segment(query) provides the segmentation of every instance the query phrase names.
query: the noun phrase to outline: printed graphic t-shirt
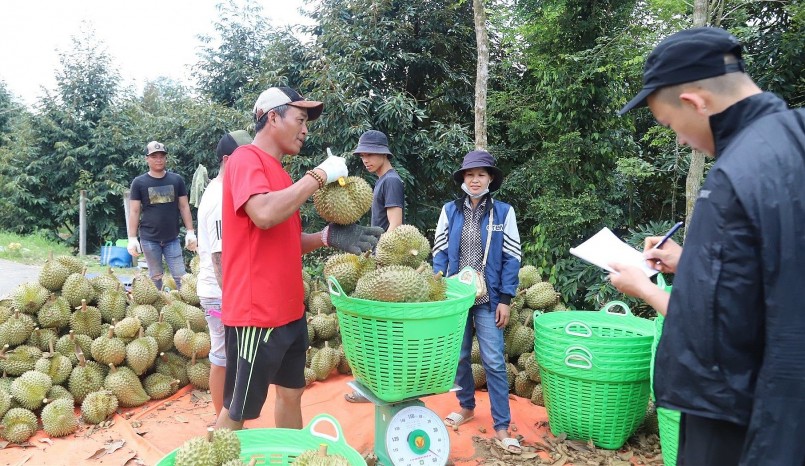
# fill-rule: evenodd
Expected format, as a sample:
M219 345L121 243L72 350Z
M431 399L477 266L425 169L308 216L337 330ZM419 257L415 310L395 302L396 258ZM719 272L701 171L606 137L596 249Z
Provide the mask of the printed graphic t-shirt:
M135 178L131 184L130 193L130 200L141 201L141 217L139 227L139 235L141 239L153 241L173 241L178 237L180 226L179 222L181 217L178 204L178 199L183 196L187 196L186 184L180 175L170 172L166 172L164 177L156 178L146 173Z
M282 222L270 228L260 229L254 224L245 211L244 205L254 195L281 190L292 185L292 180L283 168L280 162L253 144L240 147L230 156L224 177L223 198L223 241L222 256L224 272L223 281L223 323L228 326L249 326L272 328L284 325L302 317L304 313L304 293L302 276L301 241L302 228L300 215L298 211Z

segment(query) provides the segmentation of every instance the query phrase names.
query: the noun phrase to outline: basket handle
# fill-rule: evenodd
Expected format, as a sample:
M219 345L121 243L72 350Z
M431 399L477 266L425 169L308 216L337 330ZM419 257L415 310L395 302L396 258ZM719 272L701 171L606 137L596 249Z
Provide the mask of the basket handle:
M325 413L323 413L316 416L311 420L306 429L311 435L329 440L335 442L339 442L343 435L342 429L335 418ZM323 432L316 431L315 429L318 424L324 422L329 423L334 429L337 435L332 436Z
M582 322L578 321L570 321L565 327L565 333L572 336L576 336L583 337L587 338L593 335L592 329L586 324ZM577 329L579 327L582 329L584 333L580 333Z
M338 296L346 295L335 277L331 275L331 276L327 277L327 282L330 294Z
M577 354L571 354L566 357L564 362L566 366L573 368L588 370L592 368L592 362L584 356ZM581 361L579 362L573 362L575 361Z
M610 315L623 316L633 316L629 307L626 303L621 301L616 300L612 301L603 306L600 312L606 313ZM609 309L615 306L620 306L624 312L614 312Z
M591 361L593 358L592 354L589 349L581 345L574 345L567 348L565 352L566 356L571 356L574 351L578 351L582 353L582 356L584 356Z

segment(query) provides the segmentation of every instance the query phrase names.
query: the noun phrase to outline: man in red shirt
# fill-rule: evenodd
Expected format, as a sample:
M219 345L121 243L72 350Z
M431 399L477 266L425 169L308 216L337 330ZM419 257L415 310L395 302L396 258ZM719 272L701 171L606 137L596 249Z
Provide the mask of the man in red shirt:
M330 157L294 183L281 164L282 157L299 154L308 133L307 122L319 117L323 109L323 103L306 100L290 87L272 87L258 97L254 110L256 136L252 144L241 146L230 156L224 177L223 194L223 303L222 321L225 327L227 362L223 407L216 424L233 430L242 429L244 420L257 418L266 399L269 384L276 384L275 425L281 428L302 428L301 398L305 385L304 375L305 353L308 347L307 326L304 316L304 296L301 255L323 246L330 246L355 253L373 249L383 229L375 227L331 224L316 234L303 234L299 208L318 189L349 174L343 157Z

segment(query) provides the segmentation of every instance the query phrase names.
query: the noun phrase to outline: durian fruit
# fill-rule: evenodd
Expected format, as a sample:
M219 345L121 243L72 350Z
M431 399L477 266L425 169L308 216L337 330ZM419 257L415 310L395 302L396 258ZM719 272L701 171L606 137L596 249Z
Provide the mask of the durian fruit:
M126 315L128 317L135 317L139 319L141 325L146 328L155 322L159 319L159 313L156 308L152 305L135 304L127 308Z
M526 305L532 309L539 309L541 310L551 308L558 300L558 296L552 284L548 282L539 282L527 289L526 294Z
M471 363L481 364L481 359L479 341L478 343L477 337L473 336L471 348Z
M534 388L531 397L531 402L536 405L541 406L545 406L545 402L541 383L538 383Z
M27 340L36 326L34 319L30 316L19 311L15 310L4 323L0 324L0 346L5 345L16 346L21 344Z
M643 420L639 428L640 431L644 433L649 434L659 435L659 428L657 410L655 404L650 400L649 400Z
M99 296L107 291L115 289L121 284L120 280L116 277L111 267L104 273L98 274L89 280L97 295Z
M211 347L211 342L209 334L205 332L194 332L188 323L186 327L178 330L174 336L174 344L177 350L182 354L191 358L194 354L200 358L208 357Z
M313 357L311 361L311 369L315 372L317 380L322 381L326 379L329 375L338 365L340 361L340 356L338 352L335 348L330 347L328 342L325 342L325 344Z
M86 423L93 424L98 424L106 420L109 416L113 414L118 407L118 401L116 396L109 390L103 389L87 394L81 405L82 418Z
M190 267L191 273L197 276L199 276L198 275L200 271L200 257L198 254L194 254L193 257L190 262Z
M73 369L68 380L68 389L73 396L76 403L81 403L88 394L102 388L105 376L103 369L95 361L87 361L81 353L79 359L79 363Z
M186 326L188 320L186 316L188 305L179 299L175 299L171 297L166 297L166 304L160 309L160 313L163 314L163 319L170 324L173 329L177 330Z
M86 354L91 354L91 346L93 339L86 335L81 334L77 336L72 330L67 334L63 335L57 340L55 348L59 352L70 359L72 364L75 366L78 362L77 351Z
M179 288L178 287L174 278L170 275L164 275L163 278L163 291L168 290L176 290Z
M58 341L58 334L56 330L51 328L42 329L38 327L36 327L24 344L36 347L43 351L49 351L49 343Z
M429 241L414 225L401 225L392 230L382 234L376 247L376 256L378 263L384 266L393 265L404 265L413 268L418 267L420 263L427 260L429 256L431 248Z
M514 391L516 395L525 398L530 398L533 392L534 387L536 386L536 382L531 380L528 375L525 371L521 371L516 375L514 383Z
M96 296L95 290L83 272L73 273L66 279L62 289L62 295L68 302L73 309L81 306L82 300L86 300L88 303L94 301Z
M146 335L153 337L156 341L160 352L168 351L174 347L174 329L168 322L164 321L164 314L160 311L158 321L149 325L145 332Z
M523 290L527 289L537 283L541 282L541 277L538 270L535 266L531 265L525 265L520 268L518 274L519 282L518 289Z
M29 410L24 408L11 408L6 413L0 422L0 435L11 443L23 443L36 433L38 427L37 418L35 414Z
M46 403L58 399L65 399L69 400L71 404L74 404L75 400L73 396L68 389L60 385L53 385L46 395L46 400L43 401Z
M71 311L68 301L62 297L51 294L48 299L37 312L37 320L40 327L47 328L61 329L69 326L71 315Z
M241 449L241 444L237 435L229 429L224 428L220 428L213 431L213 435L212 440L218 463L225 463L229 461L240 459Z
M102 321L106 323L110 323L122 320L126 315L126 311L128 302L128 298L124 288L119 281L115 288L109 289L101 293L98 298L97 307L101 313Z
M318 450L307 450L294 459L291 465L300 466L349 466L350 464L346 458L340 455L327 453L327 444L321 444Z
M174 461L174 466L217 466L221 464L218 462L213 440L213 429L208 427L208 433L206 437L194 437L188 440L177 450Z
M509 329L509 333L504 338L504 344L507 349L507 353L513 357L517 357L523 353L529 352L534 350L534 332L533 328L522 325L517 325L513 328Z
M94 339L101 335L101 327L102 321L100 312L96 307L87 305L87 300L82 298L81 304L70 317L70 329L77 335L87 335L89 338Z
M342 374L348 375L352 374L352 369L347 359L344 351L343 346L339 346L338 350L339 360L338 364L336 368L339 373Z
M143 375L153 364L158 354L158 346L156 341L153 337L145 336L141 326L139 332L139 337L126 345L126 362L129 368L137 375Z
M329 183L314 193L313 197L314 207L321 218L325 221L343 225L347 225L355 223L372 208L373 190L367 182L358 176L349 176L344 178L343 186L338 182Z
M113 364L109 364L110 370L103 383L103 387L112 392L117 398L121 407L136 407L148 402L150 398L144 389L140 380L132 370L125 366L117 367Z
M127 317L122 320L114 324L114 330L115 336L128 343L137 337L142 326L140 320L136 317Z
M10 391L10 386L12 382L17 378L15 377L10 377L4 372L2 372L2 376L0 376L0 392L4 392L8 394Z
M155 372L167 375L180 381L179 385L182 386L186 385L190 383L187 372L188 360L182 356L173 352L162 352L156 360L154 367Z
M447 284L441 271L434 275L432 267L424 261L416 270L422 275L426 282L428 287L428 301L434 302L435 301L442 301L447 299L446 291L447 289Z
M471 364L471 369L474 381L475 387L477 389L479 389L486 385L486 376L484 368L481 364Z
M7 306L1 305L0 306L0 324L4 323L13 313L11 308Z
M9 345L6 344L0 351L0 371L10 376L19 376L28 371L34 370L36 361L40 359L42 355L42 351L38 348L32 346L24 345L18 346L12 350L9 350Z
M329 293L323 290L317 290L314 285L314 290L311 292L307 302L309 311L313 314L330 314L334 312L334 310Z
M190 274L185 274L181 280L179 291L183 301L192 306L198 306L200 302L197 292L197 276Z
M35 314L46 301L50 295L50 291L38 283L28 282L19 285L11 294L12 303L12 307L21 311L27 314Z
M60 291L66 279L70 274L70 269L66 266L53 258L52 251L43 266L38 278L39 284L51 291Z
M323 271L324 278L334 276L345 293L350 294L354 291L356 285L359 278L365 274L376 269L376 261L369 250L366 253L359 255L348 253L344 253L332 255L326 262ZM310 310L315 313L316 309L308 301ZM324 290L324 294L329 298L329 294Z
M363 299L387 302L426 302L428 298L429 288L423 276L411 267L390 265L368 273L359 279L352 297ZM397 231L400 227L393 231Z
M38 409L41 405L53 383L48 375L38 371L33 370L26 372L12 382L10 393L15 401L17 401L22 407L33 410Z
M0 389L0 420L4 416L7 411L11 408L12 400L10 395L7 390Z
M173 395L178 389L179 379L171 379L171 377L160 373L152 373L144 379L143 386L149 397L154 400L163 399Z
M135 303L140 304L149 304L153 305L159 298L159 293L153 281L145 273L139 273L132 279L131 292L131 296Z
M304 372L305 382L306 386L308 386L317 380L316 374L314 370L309 367L305 367Z
M540 384L541 380L538 363L533 353L530 353L530 357L525 360L525 370L530 380Z
M313 329L317 340L324 341L332 338L338 333L337 320L333 314L325 314L320 312L311 317L307 325Z
M78 427L78 419L74 413L73 401L68 399L58 399L48 403L42 410L41 415L43 429L52 437L62 437L67 435L76 431Z
M69 358L55 351L53 340L50 341L50 351L46 353L35 363L34 370L47 374L54 384L61 384L67 380L72 371L73 367Z
M91 354L93 359L98 362L105 365L111 363L119 366L126 358L126 345L121 339L114 336L114 326L109 326L106 334L100 336L93 341L91 345Z
M85 268L85 264L81 260L74 256L66 255L59 255L55 257L56 262L57 261L68 269L69 274L78 273L82 273Z
M196 355L193 354L190 362L187 366L187 375L190 382L193 386L199 389L205 390L209 389L210 364L209 359L197 359Z
M191 329L195 332L208 332L208 325L205 316L205 312L199 307L192 305L185 305L184 312L185 321L189 323ZM180 328L184 326L184 322L183 325L174 328Z
M519 372L516 367L513 363L506 363L507 374L507 378L508 386L510 391L513 389L515 380L518 373ZM508 355L506 355L504 360L508 361Z

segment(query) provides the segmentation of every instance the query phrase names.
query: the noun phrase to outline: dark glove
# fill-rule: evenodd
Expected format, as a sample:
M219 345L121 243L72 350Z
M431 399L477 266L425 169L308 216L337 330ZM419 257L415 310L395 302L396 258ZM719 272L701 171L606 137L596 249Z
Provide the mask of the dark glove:
M374 248L384 230L380 227L367 227L356 224L342 225L331 223L328 226L326 245L332 247L337 248L349 253L360 254Z

